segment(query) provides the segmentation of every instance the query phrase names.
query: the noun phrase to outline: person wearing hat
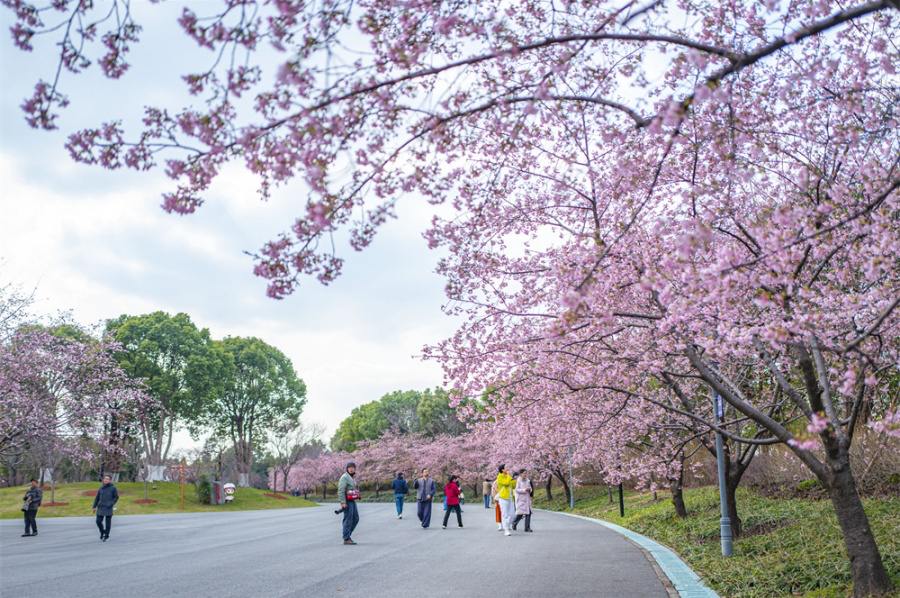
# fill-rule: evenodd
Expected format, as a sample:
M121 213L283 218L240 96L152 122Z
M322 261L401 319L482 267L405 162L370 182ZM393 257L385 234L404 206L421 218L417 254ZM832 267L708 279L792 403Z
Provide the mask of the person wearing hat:
M436 490L436 485L434 479L429 476L429 470L426 468L422 468L421 477L415 480L414 487L416 489L417 505L417 514L423 528L427 529L430 525L432 505L432 500Z
M408 484L402 472L398 472L392 483L392 488L394 493L396 510L398 519L402 519L403 509L405 498L409 491Z
M346 466L345 471L341 477L338 484L338 495L343 512L342 528L343 542L346 545L356 545L351 536L359 521L359 516L356 502L359 498L359 493L357 484L354 478L356 471L356 463L351 461Z

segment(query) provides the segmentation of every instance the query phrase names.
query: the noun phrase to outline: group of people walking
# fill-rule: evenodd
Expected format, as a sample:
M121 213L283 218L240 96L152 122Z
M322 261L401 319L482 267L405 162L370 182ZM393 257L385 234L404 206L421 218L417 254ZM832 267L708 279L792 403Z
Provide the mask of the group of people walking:
M500 465L495 480L486 479L483 486L485 510L494 505L498 529L508 536L517 529L518 523L524 519L524 532L531 532L532 500L535 489L525 469L510 474L505 465ZM356 462L348 462L338 484L338 497L342 507L334 512L342 515L342 536L345 545L355 545L352 534L359 522L359 514L357 505L360 495L356 478ZM427 468L423 468L413 483L417 506L417 516L422 528L430 528L433 500L438 491L436 481L431 477ZM443 489L445 500L445 511L442 526L446 530L451 513L455 513L458 527L463 529L462 512L463 493L459 476L450 475ZM402 519L405 500L411 489L402 472L398 472L392 484L397 519Z
M532 532L531 525L532 505L534 486L525 468L510 474L505 464L498 467L498 474L489 489L489 494L495 505L495 519L498 531L503 531L506 536L510 536L512 531L516 531L520 520L525 519L524 532ZM490 508L489 501L485 498L485 508ZM490 480L485 480L485 488L490 481Z
M109 538L112 518L115 506L119 499L119 495L110 475L106 474L102 479L102 483L95 496L92 507L93 512L96 516L96 524L100 533L100 540L106 542ZM21 537L33 537L38 535L36 520L37 514L43 498L43 491L36 479L31 479L29 488L23 498L22 510L24 515L25 531Z

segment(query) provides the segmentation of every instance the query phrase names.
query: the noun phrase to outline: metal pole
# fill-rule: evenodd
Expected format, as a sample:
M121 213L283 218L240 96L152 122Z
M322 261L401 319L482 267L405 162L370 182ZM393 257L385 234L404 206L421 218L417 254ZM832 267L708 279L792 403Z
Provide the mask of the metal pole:
M624 518L625 511L624 510L624 502L623 483L620 482L618 486L619 505L619 509L620 517Z
M732 532L727 503L723 436L720 432L716 432L716 451L720 500L720 534L722 555L726 557L732 556L733 552ZM718 424L722 424L724 417L724 405L721 396L713 389L713 398L715 418Z
M180 509L184 511L184 502L185 498L184 491L184 482L185 466L185 462L183 458L179 468L180 478Z

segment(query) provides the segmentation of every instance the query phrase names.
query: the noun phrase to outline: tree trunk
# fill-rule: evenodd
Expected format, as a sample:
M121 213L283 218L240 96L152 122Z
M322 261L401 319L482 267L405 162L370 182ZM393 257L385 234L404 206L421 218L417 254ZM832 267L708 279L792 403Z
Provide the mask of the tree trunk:
M608 495L608 504L613 504L613 490L611 485L607 485Z
M325 483L323 483L323 500L326 500L327 498L327 494L326 496L327 490L327 482Z
M731 476L726 478L726 500L728 513L731 523L732 536L736 538L742 534L742 522L738 514L736 502L736 491L739 479L733 483Z
M545 486L546 496L548 501L551 501L553 499L552 490L552 477L548 476Z
M566 480L564 475L555 474L562 484L566 499L566 505L571 504L571 489L567 480Z
M843 536L845 546L850 560L853 583L853 596L857 598L871 596L887 595L892 588L892 582L886 571L856 486L849 462L849 458L845 453L839 459L837 464L832 463L833 476L830 482L823 481L828 489Z
M672 500L675 510L676 516L680 518L687 518L687 513L686 506L684 502L683 493L683 473L680 474L678 479L672 479L670 487L672 496Z

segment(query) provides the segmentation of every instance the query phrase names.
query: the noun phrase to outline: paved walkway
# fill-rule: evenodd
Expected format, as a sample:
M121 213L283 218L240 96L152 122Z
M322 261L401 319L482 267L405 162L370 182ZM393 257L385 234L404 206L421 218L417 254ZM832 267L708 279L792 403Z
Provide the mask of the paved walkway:
M617 532L584 520L543 512L534 514L534 534L517 533L508 538L496 531L492 513L475 504L464 508L465 529L457 529L452 517L449 529L440 529L441 506L436 503L432 529L421 530L413 510L397 521L390 504L362 504L360 525L354 534L359 546L341 545L339 519L328 507L248 512L114 517L110 542L100 543L92 517L38 519L40 536L22 539L19 521L0 521L0 595L13 597L46 596L85 597L111 593L129 598L172 596L246 597L251 596L343 597L452 596L456 598L483 596L548 597L552 596L664 598L671 595L646 552Z

